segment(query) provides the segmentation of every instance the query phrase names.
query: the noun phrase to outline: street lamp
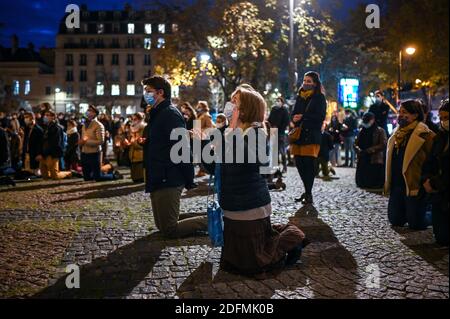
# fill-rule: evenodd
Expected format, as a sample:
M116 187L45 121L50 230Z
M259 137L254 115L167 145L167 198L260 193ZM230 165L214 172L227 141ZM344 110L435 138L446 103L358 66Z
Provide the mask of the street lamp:
M403 52L404 50L406 54L411 56L415 54L416 52L416 48L412 47L408 47L405 49L403 49L399 51L399 59L398 74L397 93L397 105L401 98L400 94L401 90L402 72L403 56Z
M60 93L61 91L61 89L57 87L56 87L54 91L55 92L54 95L54 105L56 111L56 95Z
M294 0L289 0L289 23L290 27L289 36L289 70L289 90L292 95L293 96L296 89L295 76L295 71L296 73L294 62L294 7Z

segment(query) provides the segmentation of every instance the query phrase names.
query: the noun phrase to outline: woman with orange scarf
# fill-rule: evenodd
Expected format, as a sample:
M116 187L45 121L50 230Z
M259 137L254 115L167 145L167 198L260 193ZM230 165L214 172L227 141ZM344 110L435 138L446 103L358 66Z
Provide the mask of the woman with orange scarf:
M295 200L304 204L313 204L313 199L312 192L315 176L315 161L319 155L321 140L321 129L326 116L327 104L319 74L315 72L307 72L304 77L303 84L300 90L292 115L292 120L296 127L301 129L300 137L290 146L291 154L295 156L295 162L299 173L305 188L305 193L299 198Z

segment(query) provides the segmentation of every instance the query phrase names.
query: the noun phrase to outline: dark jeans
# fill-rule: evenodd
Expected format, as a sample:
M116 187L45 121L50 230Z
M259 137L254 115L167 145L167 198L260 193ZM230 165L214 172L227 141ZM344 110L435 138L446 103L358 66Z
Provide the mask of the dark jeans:
M344 138L345 158L345 164L346 166L350 165L354 165L355 159L355 149L354 151L355 136L349 136L351 137L346 137Z
M425 230L429 226L426 220L426 202L417 196L413 197L406 196L405 191L396 187L396 189L392 189L389 200L388 209L388 216L390 223L394 226L403 227L407 222L411 230Z
M295 160L296 166L301 178L305 188L305 193L308 195L312 195L312 191L315 178L316 169L315 168L315 164L316 158L307 156L295 156Z
M96 153L90 153L92 154L82 153L81 156L81 160L83 175L85 181L93 181L91 180L100 181L110 181L115 179L114 174L103 174L101 171L101 152Z

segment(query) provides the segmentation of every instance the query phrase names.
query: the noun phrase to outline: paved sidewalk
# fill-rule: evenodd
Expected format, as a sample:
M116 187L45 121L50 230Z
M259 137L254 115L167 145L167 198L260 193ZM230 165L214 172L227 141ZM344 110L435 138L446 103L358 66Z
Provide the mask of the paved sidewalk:
M337 169L340 179L328 183L318 179L314 190L316 204L312 207L302 207L292 200L302 192L301 182L295 170L290 168L286 182L289 188L284 192L273 192L274 223L292 222L303 229L312 242L305 251L300 263L278 274L256 279L236 276L218 270L220 250L211 248L207 237L165 241L155 232L149 196L143 193L144 186L132 184L128 179L106 183L86 183L79 180L19 184L18 188L0 188L0 298L19 297L44 297L156 298L448 298L448 248L440 248L434 244L431 231L413 232L403 229L392 229L387 222L387 198L358 189L354 185L354 169ZM206 204L206 181L202 180L199 189L183 195L182 213L204 212ZM81 265L81 288L69 290L65 287L65 267L70 264Z

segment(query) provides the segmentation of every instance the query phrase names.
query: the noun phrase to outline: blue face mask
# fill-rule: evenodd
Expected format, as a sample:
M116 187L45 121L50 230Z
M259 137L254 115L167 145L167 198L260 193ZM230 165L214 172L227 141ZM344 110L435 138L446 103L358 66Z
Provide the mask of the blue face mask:
M302 89L305 91L311 91L315 89L315 86L311 84L303 84Z
M144 94L144 99L147 104L151 106L155 106L154 105L156 101L154 97L154 93L151 93L147 92L145 93Z
M410 124L408 120L408 119L401 117L398 118L398 123L401 128L408 126Z
M44 124L48 124L49 123L49 119L47 117L43 117L43 120Z
M362 123L362 127L366 128L364 129L370 129L368 128L372 127L372 123L370 122L368 123Z

